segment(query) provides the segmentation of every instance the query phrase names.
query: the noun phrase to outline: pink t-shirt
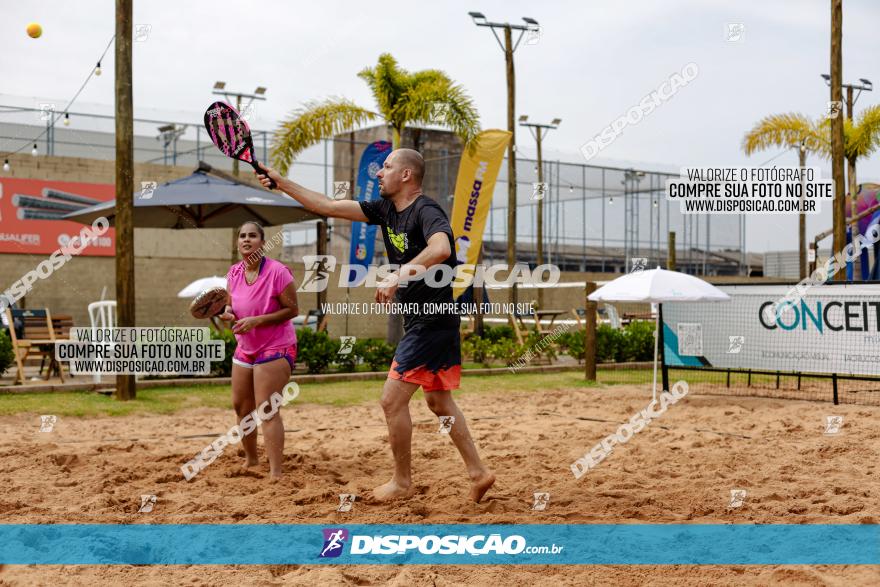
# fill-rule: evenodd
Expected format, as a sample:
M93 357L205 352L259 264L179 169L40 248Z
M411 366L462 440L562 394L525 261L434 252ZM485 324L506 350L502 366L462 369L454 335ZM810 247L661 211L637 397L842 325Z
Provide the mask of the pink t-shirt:
M253 285L246 282L244 260L232 266L227 274L227 289L230 293L232 309L236 319L263 315L275 312L283 307L279 300L279 295L294 280L289 268L280 262L265 256L257 278ZM296 332L290 320L278 323L259 326L243 334L236 334L237 343L243 352L256 353L269 349L281 348L296 344Z

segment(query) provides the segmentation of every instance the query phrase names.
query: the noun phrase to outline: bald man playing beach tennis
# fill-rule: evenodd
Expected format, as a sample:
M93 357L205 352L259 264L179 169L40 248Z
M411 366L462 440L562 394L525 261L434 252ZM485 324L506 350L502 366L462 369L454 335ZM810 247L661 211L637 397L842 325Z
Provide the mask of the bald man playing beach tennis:
M390 153L378 175L381 200L368 202L333 200L282 177L272 168L264 168L266 174L258 174L261 183L268 188L272 179L282 191L316 214L381 225L389 262L399 266L399 270L377 285L376 301L381 303L400 301L407 308L453 302L451 284L436 286L419 279L430 268L439 265L456 266L454 238L448 219L440 206L421 191L425 167L423 157L413 149L398 149ZM380 402L385 414L395 466L392 480L373 490L373 498L382 501L406 497L412 493L411 468L411 447L412 425L408 402L421 385L429 409L438 416L454 416L449 433L464 461L471 481L470 498L478 503L495 481L495 475L481 462L464 417L452 398L451 390L459 387L461 366L459 316L453 313L442 314L420 312L404 315L405 333L396 350Z

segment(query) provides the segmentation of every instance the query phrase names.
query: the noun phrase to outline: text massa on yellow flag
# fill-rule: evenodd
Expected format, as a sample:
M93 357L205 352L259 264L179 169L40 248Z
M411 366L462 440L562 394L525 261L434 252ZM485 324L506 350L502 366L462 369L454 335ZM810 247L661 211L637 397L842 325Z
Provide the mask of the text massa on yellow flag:
M462 155L456 184L451 224L455 239L456 255L459 263L475 265L480 252L485 226L498 173L511 136L507 131L493 129L481 132L476 138L476 149L471 155L466 148ZM454 298L460 296L464 288L453 288Z

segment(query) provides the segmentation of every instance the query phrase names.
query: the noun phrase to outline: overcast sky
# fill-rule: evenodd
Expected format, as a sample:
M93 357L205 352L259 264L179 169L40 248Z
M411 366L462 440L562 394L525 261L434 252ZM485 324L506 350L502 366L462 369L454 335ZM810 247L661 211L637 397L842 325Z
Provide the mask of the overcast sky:
M739 148L744 132L766 114L795 111L819 117L825 109L830 93L819 75L829 69L830 8L828 0L561 2L478 1L468 2L320 2L135 0L134 23L151 25L147 40L134 43L134 101L136 117L170 112L188 120L200 120L215 80L225 80L231 89L249 92L259 85L268 87L267 102L259 104L252 126L269 130L290 110L309 100L341 95L365 106L374 106L368 89L355 73L374 63L381 52L391 52L406 69L438 68L463 85L474 99L484 128L506 127L504 56L488 29L475 27L466 12L481 11L491 20L517 22L526 15L542 23L539 43L522 43L516 53L517 112L543 122L559 116L564 122L545 141L547 156L583 162L578 148L684 65L693 61L699 68L699 76L637 125L629 127L592 162L618 164L625 162L665 170L689 166L757 166L780 153L774 150L747 158ZM78 88L115 31L113 0L16 2L1 0L0 75L3 95L50 98L62 105ZM880 4L874 0L845 0L843 34L844 82L867 78L880 84L879 36ZM749 217L747 245L750 251L795 249L797 229L795 216ZM104 75L91 81L78 101L110 107L113 102L113 48L103 63ZM860 163L858 180L880 182L880 153ZM809 234L831 226L830 205L819 216L808 218ZM33 20L43 25L43 37L34 41L25 35L25 25ZM727 23L744 24L742 41L727 40ZM861 94L855 110L880 102L878 92ZM531 156L533 142L527 133L518 133L521 154ZM797 166L797 155L791 151L774 160L773 164ZM830 175L828 162L811 160ZM20 145L2 141L3 150Z

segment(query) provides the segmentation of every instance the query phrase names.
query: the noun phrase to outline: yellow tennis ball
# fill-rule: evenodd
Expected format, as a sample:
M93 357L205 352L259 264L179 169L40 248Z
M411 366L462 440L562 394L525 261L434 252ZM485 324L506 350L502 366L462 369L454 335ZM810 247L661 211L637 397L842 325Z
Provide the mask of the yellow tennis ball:
M26 30L28 35L32 38L39 38L42 34L42 28L40 24L36 23L28 23Z

